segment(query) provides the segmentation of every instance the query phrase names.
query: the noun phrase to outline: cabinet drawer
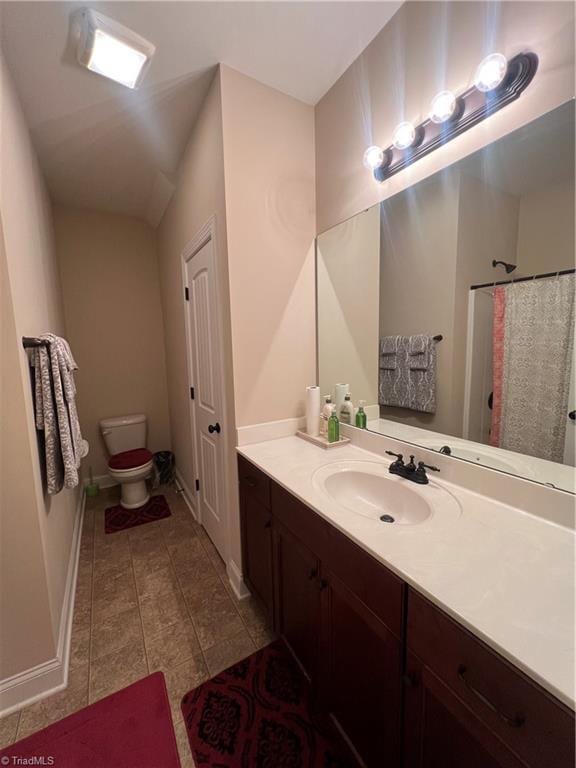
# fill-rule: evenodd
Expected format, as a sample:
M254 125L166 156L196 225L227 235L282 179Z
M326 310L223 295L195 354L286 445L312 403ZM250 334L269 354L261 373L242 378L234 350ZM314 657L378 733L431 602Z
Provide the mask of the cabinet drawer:
M280 522L322 560L327 545L330 525L315 512L279 485L272 483L271 493L273 516Z
M270 510L271 504L270 490L271 482L268 476L243 457L238 455L238 469L239 483L241 488L258 500Z
M409 650L415 654L501 739L531 768L571 768L574 764L574 715L567 708L530 680L522 673L421 596L409 590L407 635Z

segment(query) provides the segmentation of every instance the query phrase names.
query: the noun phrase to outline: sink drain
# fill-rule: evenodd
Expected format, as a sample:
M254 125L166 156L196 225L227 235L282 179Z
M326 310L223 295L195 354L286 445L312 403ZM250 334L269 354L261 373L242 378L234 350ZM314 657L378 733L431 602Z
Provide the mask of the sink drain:
M395 518L388 514L385 514L379 517L382 522L389 523L393 523L395 522Z

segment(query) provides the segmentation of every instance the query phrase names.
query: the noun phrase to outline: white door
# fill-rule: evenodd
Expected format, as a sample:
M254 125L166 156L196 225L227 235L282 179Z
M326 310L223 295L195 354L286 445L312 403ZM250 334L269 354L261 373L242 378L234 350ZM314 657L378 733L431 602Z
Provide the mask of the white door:
M199 487L198 501L200 521L223 558L226 558L225 543L226 523L224 499L224 456L222 380L218 308L216 290L213 240L209 240L185 260L185 274L188 291L188 326L191 384L193 391L192 405L194 412L195 441Z

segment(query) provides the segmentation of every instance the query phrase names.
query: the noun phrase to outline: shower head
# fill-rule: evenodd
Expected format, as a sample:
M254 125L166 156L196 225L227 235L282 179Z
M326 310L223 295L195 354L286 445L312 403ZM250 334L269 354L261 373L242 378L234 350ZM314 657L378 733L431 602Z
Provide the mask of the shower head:
M504 261L497 260L493 260L492 263L493 268L495 268L499 265L503 266L504 267L507 274L509 274L513 272L517 267L517 265L504 262Z

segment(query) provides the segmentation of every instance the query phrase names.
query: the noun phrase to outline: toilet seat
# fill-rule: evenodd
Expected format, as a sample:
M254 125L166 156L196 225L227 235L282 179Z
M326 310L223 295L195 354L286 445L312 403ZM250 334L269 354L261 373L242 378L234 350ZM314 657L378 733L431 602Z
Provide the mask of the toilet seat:
M121 505L127 509L136 509L146 504L150 499L146 484L146 478L150 475L153 468L153 454L145 448L138 448L113 455L109 460L108 467L110 476L121 485Z
M108 462L109 469L119 471L134 470L143 467L153 460L153 454L147 448L138 448L113 455Z

